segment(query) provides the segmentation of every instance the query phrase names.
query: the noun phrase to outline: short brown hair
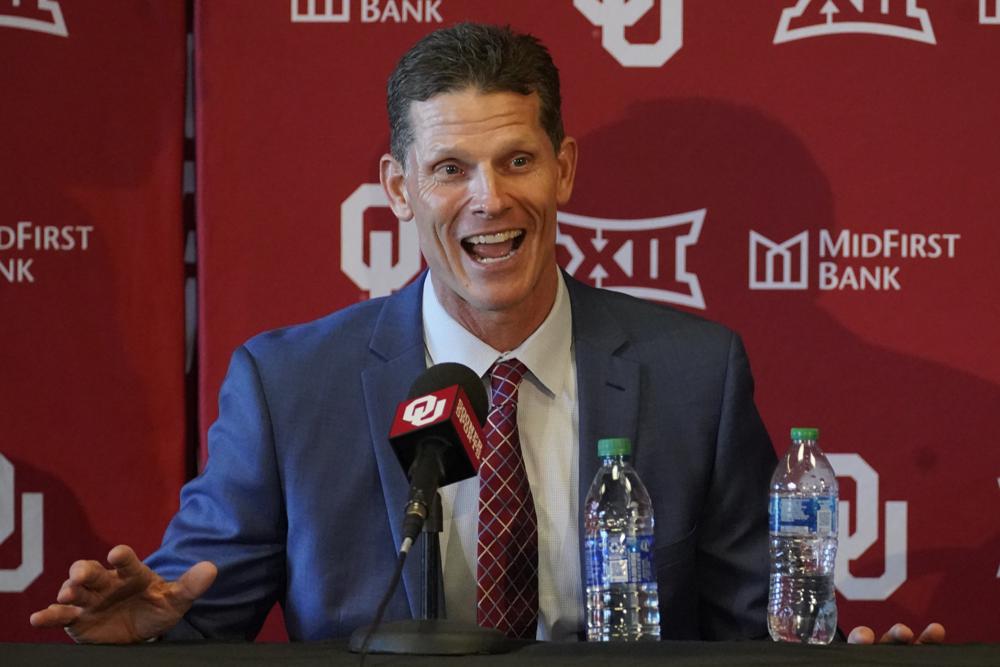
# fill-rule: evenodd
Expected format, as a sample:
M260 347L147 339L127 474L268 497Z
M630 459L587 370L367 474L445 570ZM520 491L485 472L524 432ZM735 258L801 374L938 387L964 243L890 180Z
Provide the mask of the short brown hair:
M473 88L485 93L498 92L514 92L526 95L537 93L540 99L540 124L548 135L556 152L560 150L564 135L558 70L545 46L534 36L514 32L511 28L472 23L462 23L429 33L403 55L389 78L387 86L387 106L390 128L390 149L394 158L402 164L414 136L408 112L412 101L425 101L438 94Z

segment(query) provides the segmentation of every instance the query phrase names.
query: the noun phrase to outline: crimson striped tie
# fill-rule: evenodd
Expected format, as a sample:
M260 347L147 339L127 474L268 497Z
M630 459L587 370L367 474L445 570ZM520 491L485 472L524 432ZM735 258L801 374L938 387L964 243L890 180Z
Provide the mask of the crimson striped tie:
M477 622L484 627L494 627L511 637L533 639L536 635L538 608L538 552L537 521L534 504L526 473L518 434L516 409L519 383L527 369L519 360L511 359L498 362L491 368L491 406L485 431L486 445L479 472L480 480L477 582Z

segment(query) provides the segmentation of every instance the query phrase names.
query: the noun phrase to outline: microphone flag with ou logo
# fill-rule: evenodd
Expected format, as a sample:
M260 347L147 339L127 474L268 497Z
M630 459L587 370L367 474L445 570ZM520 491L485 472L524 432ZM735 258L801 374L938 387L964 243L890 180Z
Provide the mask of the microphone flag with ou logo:
M409 470L418 452L418 443L431 439L443 440L455 446L448 447L442 461L445 471L443 484L452 483L477 475L483 448L480 423L461 387L454 385L428 395L405 401L398 406L389 437L393 449L404 470Z
M440 419L448 403L447 400L441 400L433 395L427 395L411 401L405 405L402 417L403 421L418 427L432 423Z

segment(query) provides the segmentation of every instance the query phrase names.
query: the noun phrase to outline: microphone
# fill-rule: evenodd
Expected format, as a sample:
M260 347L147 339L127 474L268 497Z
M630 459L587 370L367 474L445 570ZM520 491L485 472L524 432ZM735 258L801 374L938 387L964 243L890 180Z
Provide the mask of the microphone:
M403 527L403 541L399 552L406 553L419 533L439 487L475 476L478 472L483 448L481 424L486 420L488 400L481 380L475 372L461 364L448 362L431 366L413 382L406 400L397 407L389 439L397 458L411 481Z
M412 384L407 399L397 407L389 437L390 442L411 483L403 526L403 538L390 584L378 606L373 624L355 631L350 638L350 650L362 653L362 662L372 644L376 652L437 655L460 655L507 652L510 648L507 638L495 628L481 628L477 625L437 618L437 581L435 573L439 563L437 534L429 531L424 542L424 618L380 625L388 603L399 582L408 552L424 524L441 486L477 475L483 451L481 425L487 418L488 399L481 379L468 367L455 363L442 363L427 369Z

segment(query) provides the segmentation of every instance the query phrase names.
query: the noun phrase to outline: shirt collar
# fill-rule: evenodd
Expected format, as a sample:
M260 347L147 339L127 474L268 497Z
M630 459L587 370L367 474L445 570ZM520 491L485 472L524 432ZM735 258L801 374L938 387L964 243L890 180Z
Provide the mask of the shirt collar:
M558 271L558 283L556 297L550 312L540 326L516 349L508 351L498 351L473 335L447 313L434 292L430 276L424 281L422 307L424 342L431 364L450 362L462 363L483 377L495 362L502 359L518 358L549 394L556 395L562 391L567 375L566 371L571 362L572 326L571 304L562 274Z

